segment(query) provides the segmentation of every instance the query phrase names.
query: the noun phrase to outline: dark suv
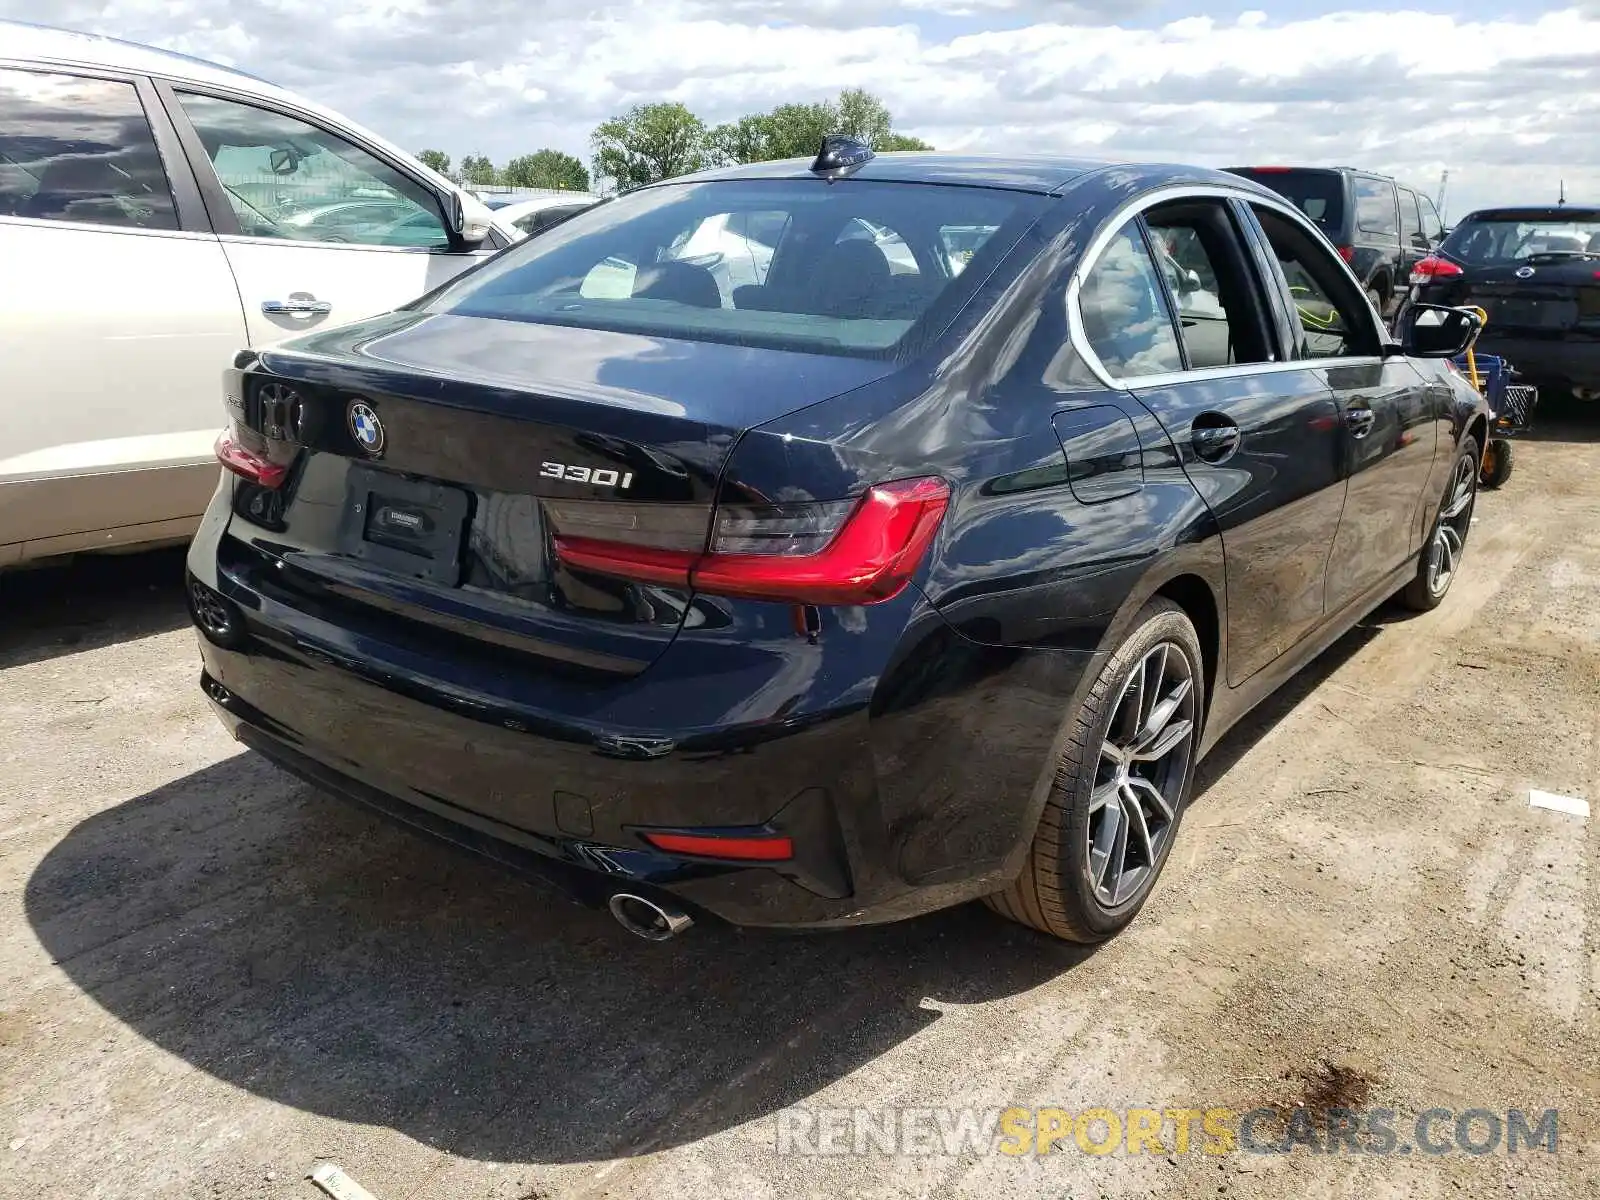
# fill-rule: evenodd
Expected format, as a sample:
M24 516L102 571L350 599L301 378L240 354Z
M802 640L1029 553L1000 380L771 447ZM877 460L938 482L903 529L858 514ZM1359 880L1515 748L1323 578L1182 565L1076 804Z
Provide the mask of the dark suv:
M1287 198L1321 227L1363 284L1376 307L1387 321L1405 295L1412 266L1435 250L1443 235L1442 222L1429 197L1388 177L1351 168L1257 167L1228 168L1231 172L1251 179Z

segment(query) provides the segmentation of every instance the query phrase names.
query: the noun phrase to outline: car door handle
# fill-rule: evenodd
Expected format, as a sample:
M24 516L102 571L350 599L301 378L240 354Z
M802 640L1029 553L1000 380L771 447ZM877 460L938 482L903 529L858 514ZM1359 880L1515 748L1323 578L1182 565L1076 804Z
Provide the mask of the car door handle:
M1358 439L1363 438L1371 432L1375 424L1376 415L1371 408L1352 408L1345 411L1345 419L1352 436Z
M266 300L261 303L261 312L266 315L329 315L333 309L331 303L317 300L309 298L292 298L288 301L276 300Z
M1239 447L1241 436L1240 428L1230 420L1215 414L1205 414L1197 419L1191 430L1191 443L1198 458L1209 463L1219 463L1230 457Z

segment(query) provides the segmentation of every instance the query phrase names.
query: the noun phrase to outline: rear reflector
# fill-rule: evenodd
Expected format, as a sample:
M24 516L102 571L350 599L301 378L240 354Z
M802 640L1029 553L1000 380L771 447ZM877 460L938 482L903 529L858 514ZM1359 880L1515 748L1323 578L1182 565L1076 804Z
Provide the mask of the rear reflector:
M1342 245L1337 248L1339 254L1344 261L1348 263L1352 263L1354 258L1354 247L1350 245Z
M288 469L286 465L273 462L240 444L231 429L226 429L219 435L214 448L217 459L227 470L251 482L266 488L273 489L280 487L287 477Z
M644 839L657 848L668 852L714 858L748 861L785 861L793 858L793 842L789 837L777 835L736 836L678 833L646 832Z
M713 595L817 605L863 605L888 601L902 590L916 570L936 532L950 497L947 483L936 477L880 483L855 501L718 507L707 549L693 551L638 544L618 529L615 536L596 537L557 532L553 540L558 559L571 568L645 582L684 586Z
M1439 280L1458 277L1464 274L1463 269L1453 262L1438 256L1429 256L1415 263L1408 278L1412 285L1420 285Z

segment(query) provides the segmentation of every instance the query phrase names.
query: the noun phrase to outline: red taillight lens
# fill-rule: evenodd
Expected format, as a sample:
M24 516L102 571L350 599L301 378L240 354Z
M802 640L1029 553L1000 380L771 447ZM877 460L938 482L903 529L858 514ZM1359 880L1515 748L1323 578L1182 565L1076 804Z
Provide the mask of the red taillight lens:
M1354 247L1350 245L1342 245L1337 248L1340 257L1347 263L1352 263L1355 255Z
M217 459L227 470L251 482L266 488L273 489L280 487L287 477L288 469L286 465L273 462L242 445L232 429L226 429L219 435L214 448Z
M668 852L712 858L747 861L786 861L793 858L793 843L790 837L777 835L737 836L706 834L648 832L643 835L645 840L657 848Z
M1449 260L1438 256L1429 256L1417 262L1410 272L1409 280L1412 285L1420 285L1439 280L1458 277L1464 274L1463 268Z
M855 501L718 508L708 548L701 552L638 544L633 530L618 528L616 538L557 533L553 541L558 558L569 567L641 581L685 586L714 595L821 605L865 605L889 600L904 588L927 550L949 501L949 486L939 478L921 478L879 484Z

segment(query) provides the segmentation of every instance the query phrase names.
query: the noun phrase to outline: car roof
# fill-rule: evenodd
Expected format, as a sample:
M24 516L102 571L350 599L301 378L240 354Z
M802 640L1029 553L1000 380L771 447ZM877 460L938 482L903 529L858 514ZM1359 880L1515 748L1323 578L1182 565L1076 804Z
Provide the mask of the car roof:
M170 79L177 82L215 87L299 110L379 146L407 160L411 170L460 192L451 181L416 161L415 156L337 112L296 93L251 74L191 56L102 35L78 32L34 23L0 20L0 60L48 66L99 68ZM508 226L497 226L505 237L515 232ZM464 196L466 204L479 205L475 197Z
M592 205L600 201L601 197L593 194L581 192L566 192L518 199L495 210L500 215L513 212L520 216L546 208L580 204Z
M935 152L897 152L880 154L847 172L855 180L974 186L1047 194L1055 193L1083 177L1115 169L1119 174L1118 185L1132 190L1176 182L1241 184L1241 178L1207 168L1042 155L969 155ZM813 159L795 158L718 168L672 179L651 186L720 181L816 178L811 169Z
M110 68L139 73L175 77L195 82L216 84L252 93L289 96L285 90L257 76L191 56L102 35L78 32L34 23L0 20L0 58Z
M1600 206L1569 205L1515 206L1476 210L1463 217L1459 223L1463 224L1469 221L1511 221L1522 220L1555 221L1569 220L1578 221L1591 221L1600 220Z

